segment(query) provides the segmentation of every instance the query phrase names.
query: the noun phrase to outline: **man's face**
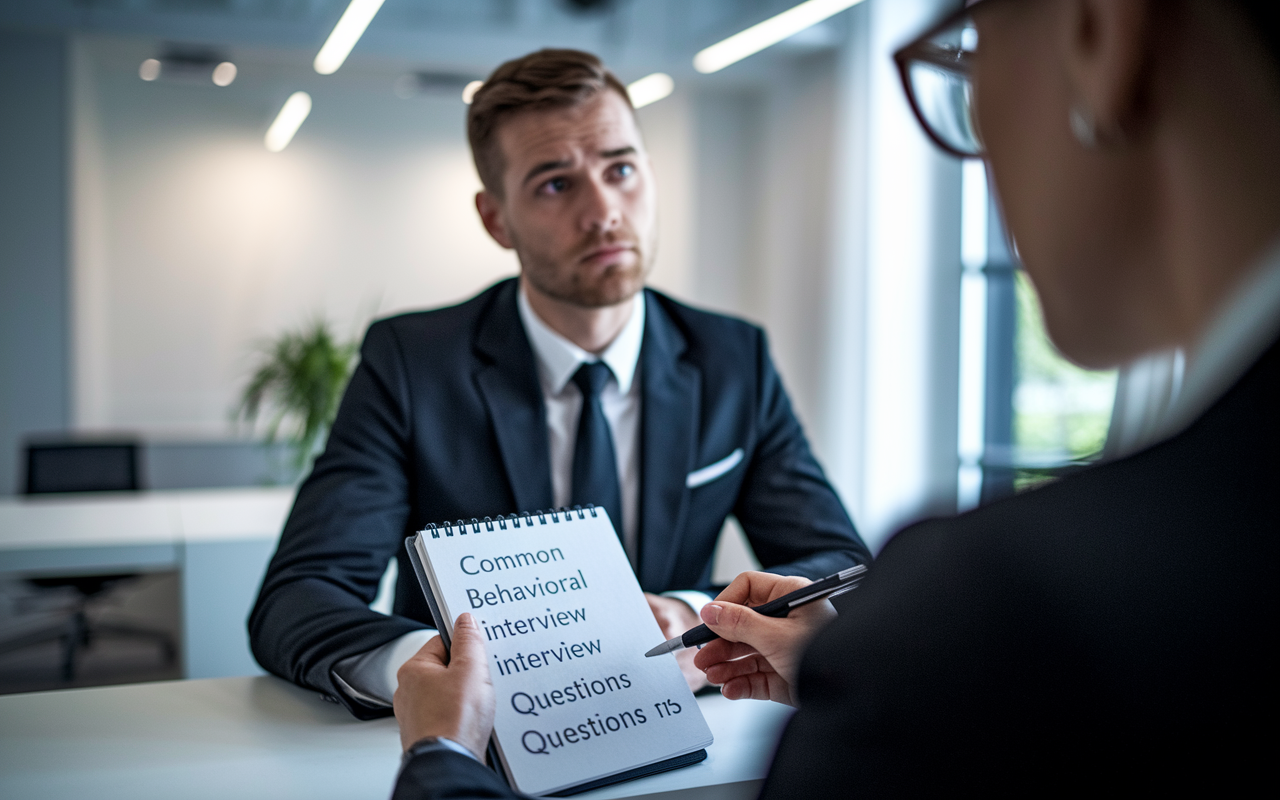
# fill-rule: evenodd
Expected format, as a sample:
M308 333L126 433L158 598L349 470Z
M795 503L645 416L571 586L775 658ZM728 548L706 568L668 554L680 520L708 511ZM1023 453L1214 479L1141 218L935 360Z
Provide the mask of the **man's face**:
M502 122L496 136L505 163L502 199L483 191L476 201L487 229L502 246L516 249L525 279L539 292L575 306L593 308L614 305L627 300L640 290L651 267L656 247L655 189L651 166L631 109L615 91L605 91L585 103L568 108L520 113Z

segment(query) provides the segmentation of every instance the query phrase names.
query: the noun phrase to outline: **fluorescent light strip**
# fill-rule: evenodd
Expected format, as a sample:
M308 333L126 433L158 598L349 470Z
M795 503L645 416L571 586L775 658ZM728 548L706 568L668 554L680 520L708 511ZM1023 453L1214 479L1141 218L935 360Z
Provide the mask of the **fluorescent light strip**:
M785 39L863 1L861 0L809 0L751 27L697 53L694 59L694 68L704 74L716 72Z
M352 0L314 60L314 68L317 73L327 75L334 73L341 67L371 21L383 4L384 0Z
M288 98L265 135L265 145L270 152L279 152L285 149L309 114L312 107L311 97L306 92L297 91Z
M668 74L658 72L648 75L628 85L627 90L633 107L637 109L663 99L671 94L674 88L674 81Z

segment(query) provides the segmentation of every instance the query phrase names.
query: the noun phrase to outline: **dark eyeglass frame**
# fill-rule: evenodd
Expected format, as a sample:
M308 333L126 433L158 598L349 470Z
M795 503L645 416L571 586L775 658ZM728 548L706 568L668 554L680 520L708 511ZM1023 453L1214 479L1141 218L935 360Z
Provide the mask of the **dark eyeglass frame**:
M946 30L955 27L986 0L976 0L965 3L898 50L893 55L908 102L919 124L927 135L940 149L959 158L982 158L985 151L969 152L960 150L949 143L934 129L922 110L910 77L910 68L913 63L923 63L935 68L963 76L965 80L970 80L972 68L971 57L964 51L944 51L930 44L929 40Z

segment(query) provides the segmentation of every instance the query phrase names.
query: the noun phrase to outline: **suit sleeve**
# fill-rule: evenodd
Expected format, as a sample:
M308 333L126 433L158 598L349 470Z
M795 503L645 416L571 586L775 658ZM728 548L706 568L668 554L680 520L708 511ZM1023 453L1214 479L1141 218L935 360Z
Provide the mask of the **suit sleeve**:
M816 579L871 559L870 553L813 454L769 354L765 332L757 330L757 440L734 511L763 569L777 574L798 575Z
M435 750L414 757L405 764L397 777L392 800L450 800L455 799L480 800L492 798L525 798L513 790L492 770L473 759L459 753Z
M423 626L414 620L377 613L369 608L388 562L402 544L409 513L407 451L411 432L410 397L394 329L384 323L371 326L361 350L361 361L345 393L325 449L299 491L249 620L250 645L259 663L274 674L337 699L361 719L389 714L390 709L362 705L335 687L330 671L338 660L373 649Z

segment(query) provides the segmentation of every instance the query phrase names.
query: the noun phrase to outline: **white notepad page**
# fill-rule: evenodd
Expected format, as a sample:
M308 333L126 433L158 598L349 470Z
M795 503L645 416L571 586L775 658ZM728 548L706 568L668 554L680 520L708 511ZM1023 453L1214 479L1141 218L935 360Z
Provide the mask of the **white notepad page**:
M414 540L452 638L453 621L463 612L473 613L484 635L496 697L495 736L503 764L518 790L530 794L546 794L707 747L713 737L673 657L644 658L644 653L664 639L604 509L595 509L596 517L590 511L532 515L513 521L472 524L425 531Z

